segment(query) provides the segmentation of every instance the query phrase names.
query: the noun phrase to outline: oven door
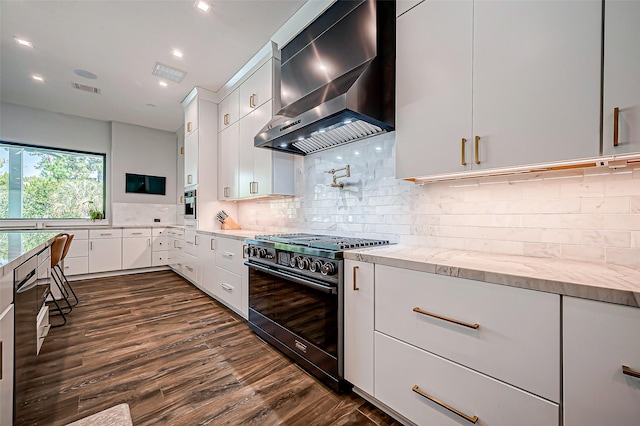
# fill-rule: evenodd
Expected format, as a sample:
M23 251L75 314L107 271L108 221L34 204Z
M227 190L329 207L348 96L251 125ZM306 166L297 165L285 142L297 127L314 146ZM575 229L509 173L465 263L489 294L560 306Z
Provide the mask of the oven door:
M341 348L339 327L340 318L338 289L318 282L283 271L247 262L249 273L249 322L274 338L299 356L305 359L335 378L340 377L338 365L339 352Z

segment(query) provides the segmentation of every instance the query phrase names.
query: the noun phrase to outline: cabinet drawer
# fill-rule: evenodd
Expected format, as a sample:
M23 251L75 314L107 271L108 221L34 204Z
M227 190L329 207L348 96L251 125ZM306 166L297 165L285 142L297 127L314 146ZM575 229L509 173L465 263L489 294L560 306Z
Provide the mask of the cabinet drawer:
M168 234L174 237L180 237L180 238L184 236L184 229L178 228L168 228L167 233L168 231Z
M89 230L84 229L86 230L67 230L62 232L67 234L74 235L74 241L79 240L87 240L89 236Z
M182 262L183 266L182 273L190 280L194 283L198 283L197 258L186 253L184 253L182 257Z
M50 328L49 313L49 307L43 304L38 314L36 319L37 337L37 349L36 353L39 354L40 350L45 339L48 334Z
M560 297L557 295L476 281L379 265L376 265L375 288L375 326L376 330L534 393L558 403L560 394ZM425 314L430 313L466 323L468 327ZM475 329L468 326L478 324Z
M66 276L79 275L88 273L88 256L80 257L69 257L67 256L64 260L64 272Z
M166 228L153 228L152 231L152 235L155 237L168 236L169 234L168 229Z
M79 240L74 237L69 248L69 250L65 259L77 257L84 257L88 256L88 248L89 244L87 239L81 239Z
M216 265L237 275L241 275L245 267L243 263L242 246L242 241L226 238L217 237L216 240Z
M471 417L478 416L478 424L490 426L550 426L559 424L559 409L558 405L437 356L376 332L375 337L375 397L410 420L420 425L436 425L441 426L470 424L460 416L417 393L415 389L427 394Z
M137 229L123 229L122 232L122 236L125 237L150 237L151 235L151 229L149 228L139 228Z
M152 253L152 266L156 267L157 266L161 266L168 265L169 263L169 251L164 250L166 251L156 251Z
M197 256L196 239L196 231L186 230L184 238L184 252L188 254L193 256Z
M624 374L622 365L640 373L640 341L638 327L640 323L640 308L568 297L563 297L563 342L564 426L597 426L601 425L636 426L640 423L640 377L634 377L630 371Z
M97 230L89 230L89 239L112 238L122 238L122 229L115 229Z
M228 305L233 307L240 311L242 307L242 292L241 288L242 281L240 276L219 267L217 267L214 289L214 294Z
M164 236L160 237L155 237L153 241L153 251L159 251L168 250L173 247L171 247L171 241L172 241L169 237L165 237Z

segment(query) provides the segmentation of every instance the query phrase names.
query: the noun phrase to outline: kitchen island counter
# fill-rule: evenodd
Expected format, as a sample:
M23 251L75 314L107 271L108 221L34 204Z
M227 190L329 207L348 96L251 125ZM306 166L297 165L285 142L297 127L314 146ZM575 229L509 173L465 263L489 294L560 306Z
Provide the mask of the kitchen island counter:
M61 231L54 231L50 230L44 231L32 231L0 231L0 268L10 270L44 248L52 243L53 238Z
M619 265L511 255L462 250L443 249L397 245L383 247L349 250L345 251L345 258L395 267L516 287L636 307L640 307L640 271Z

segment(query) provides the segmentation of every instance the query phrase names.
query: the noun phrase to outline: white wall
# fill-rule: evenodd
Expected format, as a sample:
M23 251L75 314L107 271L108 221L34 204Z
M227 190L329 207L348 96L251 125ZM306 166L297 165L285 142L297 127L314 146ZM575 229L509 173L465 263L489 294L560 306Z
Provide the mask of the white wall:
M605 263L613 263L640 269L640 166L613 171L607 168L600 168L442 182L421 186L395 179L395 139L391 133L300 158L296 167L296 198L265 201L248 201L239 203L238 220L246 229L268 232L311 232L352 236L387 238L393 242L419 246L428 246ZM332 178L325 170L342 167L347 164L351 165L351 177L339 180L345 183L344 189L327 187Z

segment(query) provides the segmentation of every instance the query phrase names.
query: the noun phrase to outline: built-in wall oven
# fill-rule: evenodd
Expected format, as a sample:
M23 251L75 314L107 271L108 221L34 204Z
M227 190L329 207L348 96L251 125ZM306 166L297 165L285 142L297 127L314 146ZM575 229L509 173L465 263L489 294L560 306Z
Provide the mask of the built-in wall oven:
M185 191L184 197L185 211L185 219L197 219L196 214L196 199L197 194L196 190L192 190L188 191Z
M245 241L248 245L248 259L245 263L249 271L249 325L256 334L291 358L334 390L341 392L351 387L343 378L343 249L389 243L383 240L370 240L306 234L285 234L281 235L262 235Z

